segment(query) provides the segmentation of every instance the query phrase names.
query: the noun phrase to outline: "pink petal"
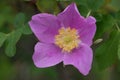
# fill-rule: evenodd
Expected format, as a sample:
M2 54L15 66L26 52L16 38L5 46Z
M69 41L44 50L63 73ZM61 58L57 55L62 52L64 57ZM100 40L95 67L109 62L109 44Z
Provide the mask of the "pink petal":
M81 43L80 47L72 52L73 53L66 53L64 56L64 57L63 61L65 65L72 65L76 67L83 75L87 75L89 72L91 68L92 60L93 57L92 50L90 47L83 43Z
M63 57L63 54L61 52L60 48L59 48L52 44L47 44L38 42L35 47L35 50L33 55L33 59L34 63L37 67L42 68L53 66L61 62Z
M75 3L73 3L67 7L64 11L59 14L57 15L59 16L57 16L59 20L63 23L64 27L69 27L78 29L78 32L80 36L82 42L90 46L92 45L92 40L94 36L96 31L96 27L95 22L96 22L95 18L94 18L91 16L85 19L85 18L81 16L77 8Z
M33 32L38 39L42 42L49 43L53 43L54 41L54 36L58 33L58 29L62 26L61 25L56 16L50 14L42 13L43 14L38 14L33 16L31 22L30 20L29 24Z
M81 41L86 44L90 46L92 45L92 40L95 34L96 30L96 26L95 22L96 22L95 18L91 16L90 16L84 20L87 20L84 22L82 27L78 30L80 37Z
M59 14L57 15L59 16L57 16L59 20L63 23L64 27L78 28L82 27L82 23L84 22L84 17L81 16L77 8L75 3L73 3L69 5L64 11Z

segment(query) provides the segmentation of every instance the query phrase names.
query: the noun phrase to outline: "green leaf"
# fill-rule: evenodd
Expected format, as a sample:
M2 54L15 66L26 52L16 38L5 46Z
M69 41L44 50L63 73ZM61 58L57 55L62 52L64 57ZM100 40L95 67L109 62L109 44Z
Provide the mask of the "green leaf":
M101 38L104 34L105 32L110 31L111 31L113 26L115 23L115 19L110 15L103 15L102 18L102 20L98 22L97 23L97 33L96 31L95 39Z
M120 3L119 5L120 1L120 0L112 0L110 4L109 4L111 7L112 8L116 10L116 11L120 10Z
M115 18L118 23L120 23L120 10L115 14Z
M72 0L74 1L78 4L83 5L87 5L86 2L88 0Z
M13 68L15 68L12 64L10 60L11 59L5 56L1 55L0 58L0 70L1 68L0 73L0 79L3 80L9 80L13 78L13 77L16 73L15 74L15 69ZM11 75L11 73L12 73L12 74Z
M32 34L32 32L28 24L25 24L27 25L23 25L25 26L21 28L22 33L26 35Z
M110 35L108 40L107 40L97 48L95 50L95 58L97 62L99 69L102 70L110 66L114 63L117 58L118 45L120 34L118 31L112 31Z
M103 18L102 14L96 12L94 13L93 14L93 15L97 21L97 22L101 22L103 19ZM112 19L113 19L113 18L112 17Z
M21 13L17 14L15 18L14 23L15 28L18 28L23 27L25 21L25 17L24 13Z
M120 61L120 37L119 39L118 50L118 57Z
M56 11L57 9L57 4L55 0L49 0L51 1L45 0L37 0L36 4L38 8L40 11L41 12L45 12L52 13Z
M78 10L79 10L81 15L86 17L87 13L88 15L89 9L84 5L78 5Z
M86 7L90 10L95 11L99 9L104 3L104 0L74 0L75 2L81 5L87 6Z
M88 7L87 2L87 0L72 0L76 2L76 4L79 4L77 5L78 9L79 10L81 15L86 17L88 13L90 10Z
M17 28L18 28L19 31L21 31L21 33L28 35L28 34L32 34L32 32L29 26L27 25L29 24L25 24L25 17L24 13L20 13L18 14L17 14L14 22L14 26Z
M8 36L6 43L6 45L5 52L7 56L11 57L15 55L16 51L16 44L20 38L21 36L21 31L20 30L16 30L16 31L11 32Z
M7 37L5 33L1 33L0 31L0 48L2 46L5 41Z
M97 10L103 5L105 0L87 0L87 2L88 8L92 10L92 11L96 11Z

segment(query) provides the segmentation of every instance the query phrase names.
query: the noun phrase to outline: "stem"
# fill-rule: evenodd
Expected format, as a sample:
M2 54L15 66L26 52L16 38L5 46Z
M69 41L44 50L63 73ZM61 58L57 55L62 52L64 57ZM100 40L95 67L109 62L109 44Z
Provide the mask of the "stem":
M87 17L91 14L91 10L88 11L90 12L88 12L86 17Z
M119 32L120 32L120 29L117 23L115 25Z

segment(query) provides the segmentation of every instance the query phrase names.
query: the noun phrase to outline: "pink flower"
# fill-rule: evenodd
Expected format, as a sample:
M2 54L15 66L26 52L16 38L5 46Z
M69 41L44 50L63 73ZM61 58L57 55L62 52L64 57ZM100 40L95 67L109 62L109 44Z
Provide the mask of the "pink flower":
M93 53L91 48L90 47L92 44L92 40L95 34L96 29L96 25L95 23L96 21L94 17L90 16L86 18L85 18L82 16L80 14L77 8L75 3L71 3L63 12L60 13L56 16L51 14L43 13L34 15L29 23L30 26L33 32L38 39L39 41L35 46L34 54L33 55L33 59L34 63L37 67L42 68L53 66L63 61L63 64L66 65L72 65L78 69L83 75L87 75L89 72L90 71L93 57Z

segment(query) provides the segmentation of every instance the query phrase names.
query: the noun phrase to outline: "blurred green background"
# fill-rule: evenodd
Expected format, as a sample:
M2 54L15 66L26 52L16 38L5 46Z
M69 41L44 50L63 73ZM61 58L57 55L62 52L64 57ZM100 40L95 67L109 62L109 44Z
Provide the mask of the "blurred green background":
M1 0L0 3L0 80L120 80L120 26L120 0ZM31 19L32 15L39 13L50 13L56 15L60 12L64 10L66 6L73 2L75 2L82 16L86 17L89 11L90 13L91 11L90 15L94 16L96 19L97 31L94 39L94 43L92 46L94 52L94 56L92 68L90 72L87 76L84 76L78 72L79 71L72 66L66 66L64 68L62 63L61 63L55 66L48 68L40 69L35 67L32 60L32 55L34 50L34 46L38 40L37 39L32 33L32 32L29 27L28 22Z

